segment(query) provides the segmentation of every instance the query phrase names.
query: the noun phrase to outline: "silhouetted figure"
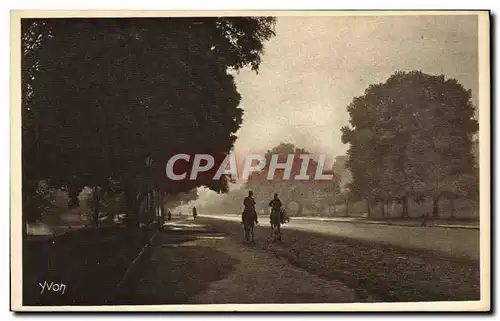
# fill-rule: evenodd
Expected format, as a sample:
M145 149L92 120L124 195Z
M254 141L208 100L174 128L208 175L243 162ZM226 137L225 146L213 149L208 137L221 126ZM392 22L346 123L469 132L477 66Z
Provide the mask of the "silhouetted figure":
M242 215L242 223L244 226L245 234L245 238L248 242L251 238L252 243L254 240L254 225L258 223L257 212L256 214L255 205L256 203L253 197L253 192L249 190L248 196L244 200L243 204L244 208Z
M274 198L270 201L269 205L271 208L270 221L271 227L271 231L273 238L273 240L281 240L281 235L280 226L283 218L282 215L282 208L281 210L282 204L277 193L275 193Z
M193 220L196 220L197 216L197 211L196 207L193 207L192 211L193 213Z
M171 221L172 217L172 214L169 210L167 216L168 221Z
M429 215L429 213L425 213L427 214L422 214L421 226L423 227L427 226L427 222Z

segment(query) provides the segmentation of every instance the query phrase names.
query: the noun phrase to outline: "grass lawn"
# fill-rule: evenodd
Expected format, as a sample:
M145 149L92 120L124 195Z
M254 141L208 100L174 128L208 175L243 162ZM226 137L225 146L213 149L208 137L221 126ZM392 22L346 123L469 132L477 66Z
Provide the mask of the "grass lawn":
M24 246L23 281L23 305L98 305L112 299L116 291L116 286L123 276L127 268L143 247L148 237L152 236L152 231L137 230L133 231L118 227L105 227L101 228L87 228L72 231L66 234L47 239L31 240ZM42 294L40 284L45 281L66 285L65 293L49 291L45 290Z

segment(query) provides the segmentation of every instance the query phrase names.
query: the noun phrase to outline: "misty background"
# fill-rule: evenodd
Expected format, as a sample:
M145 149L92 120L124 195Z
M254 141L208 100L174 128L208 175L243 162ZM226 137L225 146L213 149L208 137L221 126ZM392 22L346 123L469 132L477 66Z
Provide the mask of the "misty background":
M327 167L331 167L336 156L344 155L348 147L341 142L340 128L350 122L346 107L354 97L363 95L364 91L370 84L383 82L396 70L408 71L417 70L430 74L443 74L448 78L455 78L467 89L471 89L473 104L478 107L478 17L461 15L449 16L421 16L394 16L278 17L276 25L276 36L266 44L264 58L258 75L248 70L244 70L235 75L239 92L242 96L241 106L244 110L243 123L237 134L234 150L236 154L263 153L283 142L290 143L314 153L327 153ZM180 208L184 212L191 206L202 206L219 203L224 196L204 188L199 188L197 200ZM242 184L234 184L232 190L242 189Z

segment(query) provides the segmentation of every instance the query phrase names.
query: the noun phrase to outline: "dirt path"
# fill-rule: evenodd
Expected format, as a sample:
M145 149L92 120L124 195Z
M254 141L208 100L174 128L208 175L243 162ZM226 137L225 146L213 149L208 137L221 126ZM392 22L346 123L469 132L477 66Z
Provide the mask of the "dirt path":
M223 279L212 283L207 289L193 298L190 302L199 304L208 303L306 303L351 302L355 301L354 292L342 283L323 279L290 265L285 259L280 259L271 254L260 251L247 245L235 243L228 238L210 243L210 245L240 261L234 268L234 270ZM206 240L199 242L208 245Z
M192 221L176 222L174 227L158 235L151 250L142 267L136 281L131 284L123 303L140 304L214 304L237 303L322 303L355 302L355 291L340 282L323 279L304 270L294 267L285 260L228 236L212 231L209 226L201 224L197 227Z

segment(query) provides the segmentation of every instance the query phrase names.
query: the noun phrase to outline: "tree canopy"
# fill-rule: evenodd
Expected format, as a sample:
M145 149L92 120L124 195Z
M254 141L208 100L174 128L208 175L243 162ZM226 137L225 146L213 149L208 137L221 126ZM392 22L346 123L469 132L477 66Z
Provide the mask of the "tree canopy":
M187 192L198 186L204 185L216 191L226 191L227 185L224 176L220 181L204 180L190 181L183 184L165 184L159 170L164 167L168 155L177 152L198 152L229 153L236 139L235 134L241 124L243 111L239 106L240 98L231 71L247 67L258 71L264 49L264 43L274 35L274 18L260 17L243 17L201 18L140 18L72 19L26 19L22 21L23 127L23 195L31 194L29 187L44 178L55 186L68 188L74 200L84 186L94 186L102 189L117 188L124 191L129 203L129 214L134 215L146 183L170 194ZM30 211L27 218L36 218L38 214Z
M442 75L429 75L419 71L397 72L390 76L385 83L370 85L362 96L354 98L347 108L350 116L350 126L342 127L342 141L349 144L347 165L352 173L353 180L351 186L356 193L368 199L383 200L399 200L404 204L403 215L407 214L407 200L411 196L432 198L436 204L441 196L450 195L465 195L469 187L473 185L473 176L474 158L471 152L473 135L478 131L478 124L474 116L474 107L471 101L471 91L466 89L454 79L447 79Z

